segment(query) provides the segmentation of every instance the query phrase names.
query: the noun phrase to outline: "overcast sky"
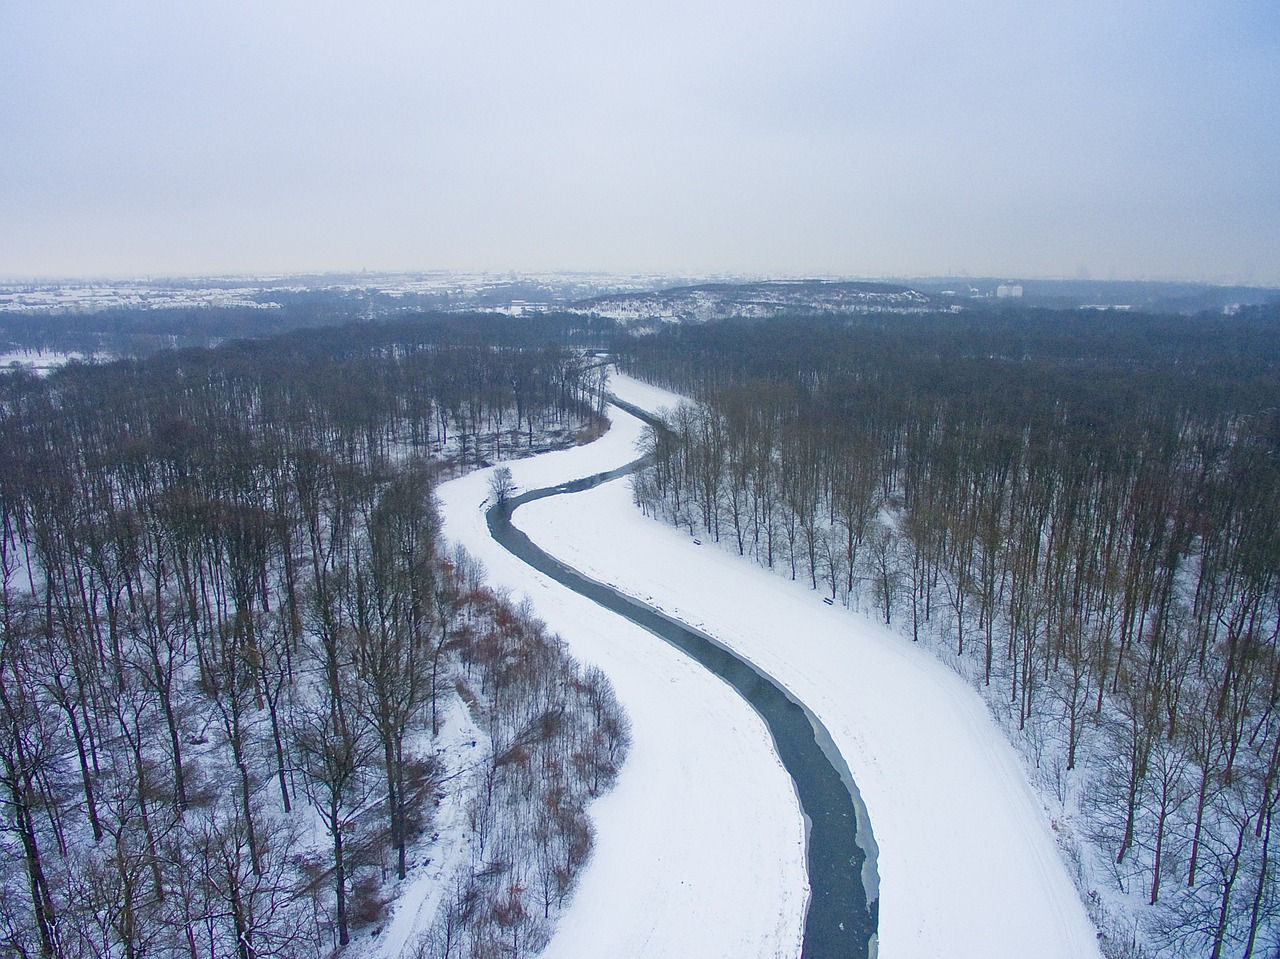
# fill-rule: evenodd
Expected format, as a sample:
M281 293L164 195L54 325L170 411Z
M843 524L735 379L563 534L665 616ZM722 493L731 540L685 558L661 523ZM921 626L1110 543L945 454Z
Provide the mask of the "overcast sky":
M630 0L386 0L379 2L0 0L0 276L79 276L362 269L561 270L868 276L950 273L1019 277L1176 278L1280 285L1280 9L1275 0L1061 0L1052 4L1000 0Z

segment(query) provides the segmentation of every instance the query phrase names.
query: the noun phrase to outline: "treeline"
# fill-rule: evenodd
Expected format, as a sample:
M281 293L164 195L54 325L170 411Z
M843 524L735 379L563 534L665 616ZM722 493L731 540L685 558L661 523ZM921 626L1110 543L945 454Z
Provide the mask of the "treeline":
M849 605L867 605L915 638L929 639L981 687L1069 815L1061 833L1111 954L1272 955L1280 942L1277 864L1270 837L1280 792L1280 315L1260 308L1237 317L1164 318L1011 312L975 319L844 325L810 322L670 330L620 347L622 368L700 398L668 418L669 431L651 434L655 463L635 480L636 498L646 510L710 536Z
M611 783L628 745L627 724L603 675L580 669L541 624L485 587L475 563L443 548L433 497L435 475L601 428L602 374L573 351L495 321L486 332L440 325L360 326L101 366L73 366L43 380L20 373L0 378L0 955L20 957L314 956L348 943L353 927L377 927L412 854L434 854L430 831L436 805L457 795L468 803L469 851L421 948L433 957L521 955L539 945L591 847L584 803ZM442 728L475 727L466 757L443 749Z
M25 349L122 357L145 357L164 350L216 346L227 340L274 337L295 330L325 331L332 327L357 321L366 325L384 322L396 328L431 326L437 329L452 329L465 336L467 328L485 329L502 328L501 341L510 345L514 339L543 342L551 339L586 347L599 345L613 329L612 322L565 313L542 314L522 319L523 328L518 330L503 317L490 313L448 313L425 309L405 310L404 302L381 295L328 290L280 291L262 294L260 299L279 305L271 308L246 306L204 307L116 307L88 313L65 313L0 311L0 352Z

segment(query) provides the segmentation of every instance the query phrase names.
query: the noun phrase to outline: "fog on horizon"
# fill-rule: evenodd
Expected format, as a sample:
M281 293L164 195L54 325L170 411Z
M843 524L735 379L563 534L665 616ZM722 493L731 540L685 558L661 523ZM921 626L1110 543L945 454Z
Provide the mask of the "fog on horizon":
M298 0L192 6L137 0L90 5L52 0L0 5L0 276L71 276L377 269L580 270L859 276L949 274L1183 279L1280 285L1280 12L1267 0L1205 4L1086 0L1042 8L992 0L962 7L933 0L777 3L661 0L643 5L556 0L538 5L489 0L352 5Z

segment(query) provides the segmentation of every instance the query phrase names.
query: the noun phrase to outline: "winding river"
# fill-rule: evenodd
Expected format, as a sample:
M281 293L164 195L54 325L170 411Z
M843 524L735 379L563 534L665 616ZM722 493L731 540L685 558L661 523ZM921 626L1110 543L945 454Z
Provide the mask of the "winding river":
M781 762L793 780L806 825L806 856L810 885L810 899L806 915L802 954L805 959L842 959L874 955L878 900L873 845L866 813L848 769L825 728L814 714L774 679L706 634L581 573L545 553L512 523L512 513L521 505L538 499L584 491L628 475L645 465L643 458L616 469L547 488L532 490L490 507L486 514L489 531L496 541L521 560L570 589L643 628L681 650L729 684L759 713L770 731ZM617 400L619 407L651 423L651 414Z

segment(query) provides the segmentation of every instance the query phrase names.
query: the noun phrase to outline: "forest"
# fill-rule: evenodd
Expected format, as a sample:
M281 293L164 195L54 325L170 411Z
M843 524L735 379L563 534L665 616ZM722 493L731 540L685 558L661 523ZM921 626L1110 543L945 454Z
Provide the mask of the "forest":
M84 312L58 312L0 310L0 352L43 349L57 352L114 357L146 357L158 352L182 348L213 347L234 339L261 339L303 329L322 330L358 323L396 328L424 323L451 330L453 336L461 337L494 331L503 343L547 337L553 328L562 336L582 340L596 330L608 334L613 324L590 317L553 312L538 315L522 331L491 313L473 312L486 306L505 306L504 298L535 292L513 284L506 284L486 295L478 291L451 304L448 295L392 296L378 291L331 288L302 289L274 288L255 295L260 306L120 306ZM545 297L553 291L540 290Z
M604 375L552 325L488 317L351 325L103 364L72 364L44 379L17 370L0 379L0 957L237 957L324 955L382 929L399 880L443 854L436 816L461 803L468 840L417 954L425 959L526 955L540 948L592 847L586 804L610 786L628 750L629 727L606 677L575 662L530 611L487 588L479 564L443 543L432 491L437 480L504 458L581 441L603 429Z
M1055 810L1053 827L1105 947L1114 956L1271 957L1280 947L1280 885L1270 837L1280 794L1280 308L1259 306L1231 315L1170 316L1012 308L960 315L833 320L813 317L673 327L617 345L621 370L695 398L648 435L653 462L632 482L636 501L647 512L821 591L830 601L871 613L912 641L928 644L979 689L1026 759L1033 780Z

